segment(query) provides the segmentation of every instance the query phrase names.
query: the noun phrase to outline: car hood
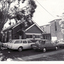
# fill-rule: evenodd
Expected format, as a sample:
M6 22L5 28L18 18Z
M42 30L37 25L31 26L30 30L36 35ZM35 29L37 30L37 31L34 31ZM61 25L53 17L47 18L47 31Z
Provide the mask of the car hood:
M64 42L60 42L57 44L64 44Z

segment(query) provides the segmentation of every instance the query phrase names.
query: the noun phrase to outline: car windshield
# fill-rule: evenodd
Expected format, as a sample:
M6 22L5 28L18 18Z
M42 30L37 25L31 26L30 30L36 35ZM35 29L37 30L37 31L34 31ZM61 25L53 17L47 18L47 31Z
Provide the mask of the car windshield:
M23 43L27 43L27 41L23 41Z
M32 43L32 41L28 41L28 43Z
M19 43L19 41L15 41L15 43Z
M40 44L45 44L45 41L42 41L41 39Z
M40 40L35 43L37 44L45 44L45 41Z

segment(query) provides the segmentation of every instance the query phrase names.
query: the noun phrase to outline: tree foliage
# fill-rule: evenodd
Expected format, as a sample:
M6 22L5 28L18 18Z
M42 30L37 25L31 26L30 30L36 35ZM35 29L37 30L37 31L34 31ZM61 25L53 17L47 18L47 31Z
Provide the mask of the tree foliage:
M11 4L17 0L0 0L0 27L1 25L0 32L2 30L3 26L7 21L8 19L12 19L13 18L19 20L21 20L23 18L28 21L30 20L28 19L32 19L33 15L33 13L34 13L37 6L36 5L34 0L22 0L18 0L18 7L15 6L11 8L10 7ZM28 1L27 6L24 7L20 9L19 7L20 3L20 1L23 1L21 3L25 3L23 2Z

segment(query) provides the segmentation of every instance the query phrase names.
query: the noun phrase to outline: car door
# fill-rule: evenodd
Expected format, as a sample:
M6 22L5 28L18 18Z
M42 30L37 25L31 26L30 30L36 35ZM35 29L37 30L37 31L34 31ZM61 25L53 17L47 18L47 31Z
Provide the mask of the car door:
M53 48L53 44L51 43L47 43L46 45L47 49L52 49Z
M34 43L32 41L28 40L28 45L30 49L32 47L30 46Z
M18 49L18 46L19 48L22 43L22 41L20 44L20 41L15 41L14 46L15 49Z
M28 43L25 39L25 41L23 41L23 47L24 49L28 49L29 47Z

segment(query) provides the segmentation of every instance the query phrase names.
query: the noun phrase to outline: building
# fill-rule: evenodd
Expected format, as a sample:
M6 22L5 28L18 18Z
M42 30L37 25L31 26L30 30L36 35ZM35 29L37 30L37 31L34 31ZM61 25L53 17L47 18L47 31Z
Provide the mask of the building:
M51 39L51 35L50 28L50 24L48 24L46 25L40 26L41 28L44 32L42 35L43 35L43 39L46 39L50 41Z
M32 38L36 37L34 38L40 38L43 32L43 31L36 23L32 21L32 23L30 23L22 21L23 22L18 22L18 23L11 26L7 28L2 30L1 33L2 31L2 42L7 42L14 39L21 39Z
M56 19L50 22L50 28L51 36L52 40L59 40L63 39L63 35L61 31L61 26L60 28L59 22L63 19Z
M49 33L50 33L50 24L45 25L41 26L41 28L44 32Z
M56 19L52 21L51 20L50 24L45 25L41 27L44 31L46 33L51 34L51 41L60 40L64 39L63 38L63 35L61 31L61 28L59 23L61 23L59 22L63 20L61 19Z

